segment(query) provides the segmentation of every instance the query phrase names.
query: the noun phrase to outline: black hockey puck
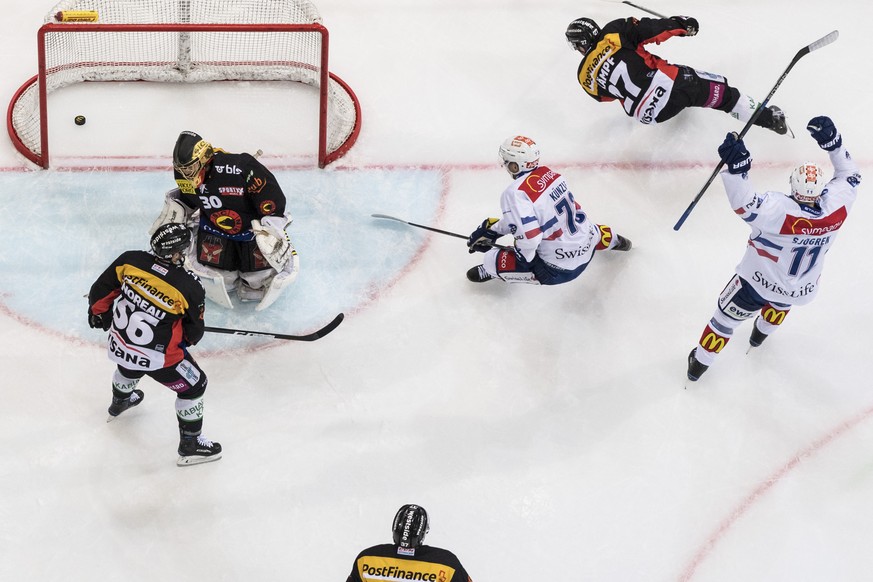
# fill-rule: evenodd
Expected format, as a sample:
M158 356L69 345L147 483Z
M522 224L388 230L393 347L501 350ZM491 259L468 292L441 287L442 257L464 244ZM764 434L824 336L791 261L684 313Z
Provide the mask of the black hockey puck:
M77 115L76 117L75 115L74 122L75 124L80 126L85 124L86 120L85 116L81 115Z

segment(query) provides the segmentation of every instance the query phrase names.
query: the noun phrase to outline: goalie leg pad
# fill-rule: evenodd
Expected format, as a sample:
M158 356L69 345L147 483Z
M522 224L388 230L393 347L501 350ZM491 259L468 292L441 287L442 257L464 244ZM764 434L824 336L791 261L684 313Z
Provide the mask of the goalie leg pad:
M255 309L257 311L262 311L274 303L279 297L284 289L289 286L296 280L299 270L299 257L295 251L286 265L285 269L275 275L268 283L262 299Z
M233 305L229 296L229 291L234 291L238 283L238 273L235 271L225 271L214 269L206 265L200 263L190 254L186 257L185 264L185 268L197 276L200 280L204 288L205 292L207 298L217 304L228 309L233 309Z

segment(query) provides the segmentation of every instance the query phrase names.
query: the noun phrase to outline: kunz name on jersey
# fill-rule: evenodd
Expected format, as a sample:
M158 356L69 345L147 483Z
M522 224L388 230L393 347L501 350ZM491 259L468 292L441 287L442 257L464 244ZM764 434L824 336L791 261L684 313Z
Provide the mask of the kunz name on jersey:
M220 175L222 173L238 175L242 173L241 169L234 165L227 165L222 166L216 166L215 169Z

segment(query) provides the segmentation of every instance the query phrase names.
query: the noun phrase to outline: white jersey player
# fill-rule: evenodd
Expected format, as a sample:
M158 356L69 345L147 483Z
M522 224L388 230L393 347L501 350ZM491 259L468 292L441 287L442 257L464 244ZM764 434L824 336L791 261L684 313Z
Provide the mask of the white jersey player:
M611 227L592 223L575 199L564 178L552 169L539 165L540 152L536 142L524 136L515 136L505 140L498 151L501 163L513 178L513 182L503 191L500 202L502 217L486 219L467 239L470 252L485 252L483 264L467 271L468 280L482 282L495 278L509 282L554 285L571 281L583 272L598 250L628 251L632 241L612 232ZM501 247L494 242L503 235L512 235L516 244L512 247Z
M732 278L719 297L718 308L689 356L688 380L696 381L730 339L735 328L744 320L757 316L749 342L752 347L758 347L783 321L792 305L808 304L817 294L824 260L856 198L856 190L861 180L858 167L842 144L842 139L830 118L821 116L812 119L806 127L821 147L828 152L835 171L834 176L827 183L822 169L814 163L805 163L796 168L790 176L791 195L770 191L758 193L747 177L752 160L743 142L730 133L719 148L719 153L727 168L721 174L731 207L752 229L745 253Z

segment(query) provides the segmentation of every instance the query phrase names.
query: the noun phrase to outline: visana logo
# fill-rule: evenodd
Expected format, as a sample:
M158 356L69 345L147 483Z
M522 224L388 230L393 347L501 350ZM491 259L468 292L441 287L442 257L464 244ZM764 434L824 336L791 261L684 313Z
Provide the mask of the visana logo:
M644 111L641 121L646 124L653 122L655 111L661 99L666 92L666 89L662 87L658 87L655 91L650 103Z

